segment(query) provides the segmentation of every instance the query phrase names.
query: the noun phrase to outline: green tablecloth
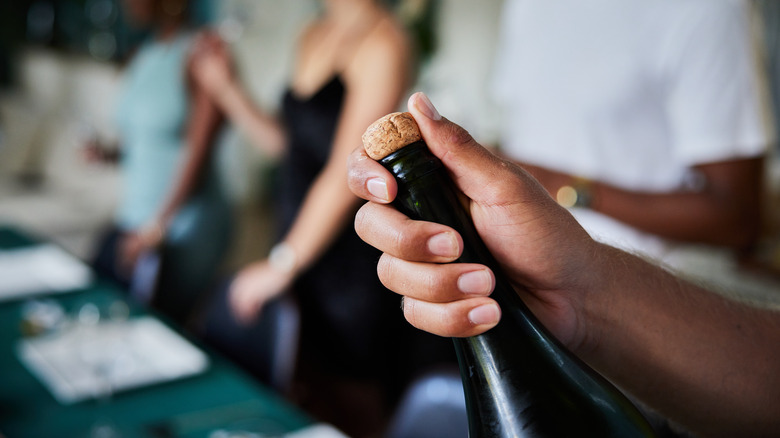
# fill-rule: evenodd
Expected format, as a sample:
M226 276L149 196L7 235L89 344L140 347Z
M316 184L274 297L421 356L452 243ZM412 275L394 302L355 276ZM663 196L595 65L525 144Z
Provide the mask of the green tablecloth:
M311 424L311 419L220 357L209 353L210 365L207 371L196 376L118 393L106 401L89 400L65 406L57 402L43 385L25 368L16 355L16 345L23 335L21 325L23 300L0 303L0 435L7 438L26 437L87 437L97 421L108 421L126 437L208 437L213 431L222 429L253 430L269 435L279 435ZM124 299L122 291L110 284L97 282L87 289L48 297L59 302L68 310L87 302L109 302L115 299ZM13 229L0 227L0 249L7 249L34 244L34 239ZM145 312L131 304L131 311L136 314Z

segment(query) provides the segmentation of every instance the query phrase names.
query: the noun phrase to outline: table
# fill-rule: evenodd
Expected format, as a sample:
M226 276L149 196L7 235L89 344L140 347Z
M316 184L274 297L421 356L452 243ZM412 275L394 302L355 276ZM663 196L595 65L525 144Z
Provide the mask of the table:
M27 370L16 355L15 346L23 336L21 325L23 300L0 303L0 437L4 434L7 438L24 437L88 437L97 420L108 420L124 437L208 437L216 430L257 430L265 435L276 436L314 424L308 416L196 341L190 340L209 354L210 366L204 373L182 379L117 393L108 401L88 400L65 406L57 402L39 380ZM99 303L125 299L125 294L116 286L105 281L98 280L82 290L48 296L59 303L67 310L88 301ZM36 239L16 229L0 226L0 250L35 245ZM145 310L128 302L132 315L148 314Z

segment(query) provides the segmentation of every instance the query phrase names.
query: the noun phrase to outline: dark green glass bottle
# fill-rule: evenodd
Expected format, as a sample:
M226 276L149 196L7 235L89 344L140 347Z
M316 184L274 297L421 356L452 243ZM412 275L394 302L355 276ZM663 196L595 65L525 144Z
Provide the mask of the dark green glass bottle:
M607 437L622 438L655 436L652 428L632 403L609 382L563 347L533 315L515 291L480 238L467 211L459 201L458 191L442 164L429 150L423 141L416 141L379 160L396 178L399 190L394 206L411 218L445 224L459 232L464 241L464 250L459 262L484 264L492 269L496 278L496 286L492 296L502 308L502 319L497 326L483 334L467 338L454 338L466 398L470 438L507 437Z

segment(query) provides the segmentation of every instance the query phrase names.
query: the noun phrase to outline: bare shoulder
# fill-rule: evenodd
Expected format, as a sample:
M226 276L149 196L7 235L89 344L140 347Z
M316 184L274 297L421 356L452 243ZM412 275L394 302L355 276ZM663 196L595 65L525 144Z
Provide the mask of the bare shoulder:
M367 69L385 68L390 67L403 68L411 62L412 51L410 40L404 27L392 14L386 13L366 37L355 54L354 61L350 63L349 69L358 75L365 73Z
M326 29L322 19L318 18L307 23L298 35L297 42L298 52L305 53L312 50L316 47L317 42L321 40L326 32Z
M360 51L357 55L359 56L372 51L384 51L398 53L407 53L410 49L410 41L405 28L391 13L385 12L375 27L370 33L362 46Z

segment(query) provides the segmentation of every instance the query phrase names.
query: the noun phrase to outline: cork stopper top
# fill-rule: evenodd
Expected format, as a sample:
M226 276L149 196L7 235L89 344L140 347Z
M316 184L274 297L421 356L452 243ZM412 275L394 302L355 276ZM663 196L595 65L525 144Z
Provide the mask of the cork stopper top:
M418 127L413 117L407 112L395 112L387 115L379 119L368 127L362 137L364 147L368 156L375 160L379 160L408 145L421 139L421 135Z

